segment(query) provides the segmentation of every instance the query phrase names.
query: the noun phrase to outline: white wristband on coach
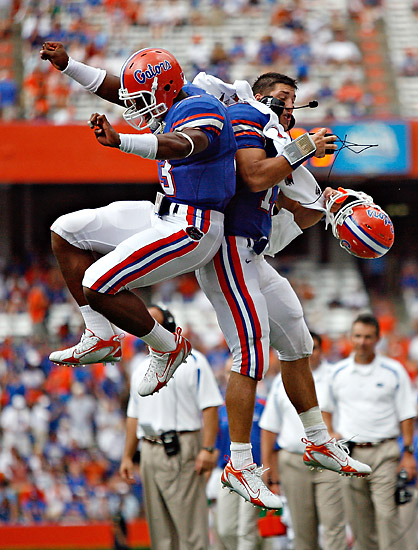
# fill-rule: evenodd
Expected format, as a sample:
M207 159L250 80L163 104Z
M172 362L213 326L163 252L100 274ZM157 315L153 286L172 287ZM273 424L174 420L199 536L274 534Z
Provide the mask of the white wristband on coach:
M69 57L68 66L61 72L67 75L83 86L86 90L92 93L95 93L106 77L106 70L89 66L77 61L76 61Z
M158 151L158 138L153 134L118 134L121 142L119 148L122 152L134 154L149 159L155 159Z

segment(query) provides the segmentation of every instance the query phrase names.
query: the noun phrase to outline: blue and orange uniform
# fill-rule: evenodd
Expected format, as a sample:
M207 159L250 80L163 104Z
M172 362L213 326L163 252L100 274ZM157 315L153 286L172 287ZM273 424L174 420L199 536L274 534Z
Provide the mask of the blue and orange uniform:
M193 86L187 85L184 91L194 94L174 104L167 113L164 120L164 133L182 131L186 128L198 129L205 133L210 143L204 151L179 160L158 161L160 182L164 192L164 197L150 223L145 223L143 228L121 243L87 270L83 285L100 292L114 294L121 290L147 286L199 268L213 257L220 245L223 235L224 210L235 192L235 171L234 158L237 147L227 108L217 99Z
M268 242L271 226L272 211L278 195L278 185L273 185L265 191L251 192L237 176L237 191L226 208L224 226L225 236L218 252L211 261L197 272L199 283L216 311L218 320L233 357L233 371L260 381L268 370L270 345L277 350L280 358L285 361L293 361L311 355L312 341L304 319L301 305L289 282L273 269L264 258L263 251ZM238 149L255 148L264 150L267 158L278 155L272 142L262 131L271 118L248 103L237 103L228 107Z

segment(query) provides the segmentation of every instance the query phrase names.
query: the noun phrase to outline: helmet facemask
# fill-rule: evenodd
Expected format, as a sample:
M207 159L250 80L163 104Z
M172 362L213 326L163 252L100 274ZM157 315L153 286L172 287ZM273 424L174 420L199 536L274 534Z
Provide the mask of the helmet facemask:
M157 104L155 92L158 88L158 78L155 77L151 87L151 91L146 90L138 91L130 93L126 88L119 88L119 97L125 104L126 108L122 116L128 124L137 130L142 130L150 128L153 133L157 133L161 129L162 123L161 116L165 114L168 110L167 104L161 102Z
M374 202L372 197L363 192L360 192L349 189L343 189L341 188L331 196L326 205L326 214L327 224L330 222L333 234L337 239L339 238L338 231L338 227L343 225L347 217L353 214L353 209L355 206L368 204L374 207ZM343 201L346 203L335 213L331 213L331 209L334 204ZM357 198L348 200L349 196Z
M340 246L349 253L359 258L368 259L378 258L386 254L393 244L394 240L394 231L392 222L388 214L375 204L372 197L364 193L341 188L327 201L326 212L327 223L331 223L333 236L339 241ZM332 205L345 201L342 207L335 213L331 212Z

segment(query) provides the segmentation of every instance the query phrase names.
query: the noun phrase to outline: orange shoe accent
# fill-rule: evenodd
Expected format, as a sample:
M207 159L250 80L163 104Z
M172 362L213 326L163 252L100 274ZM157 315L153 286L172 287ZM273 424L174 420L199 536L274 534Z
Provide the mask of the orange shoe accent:
M182 329L178 327L175 334L176 346L174 350L167 352L159 352L150 348L150 353L151 359L150 364L143 378L138 387L138 393L142 396L150 395L158 391L167 384L175 372L179 365L185 361L191 352L192 348L190 342L181 335Z
M254 462L247 467L240 469L235 469L232 465L230 459L222 472L221 478L221 482L223 486L240 495L246 500L254 505L262 508L278 510L282 509L282 503L280 496L271 492L264 483L261 477L264 471L262 467L258 467Z
M367 465L350 457L347 447L343 445L343 442L338 442L333 438L324 444L320 445L316 445L303 437L302 442L306 444L305 452L303 456L303 460L306 465L315 468L326 469L340 473L342 475L361 477L365 477L371 473L371 468Z
M51 353L49 359L53 362L60 365L83 366L89 364L104 362L117 362L121 360L122 353L121 350L121 337L124 335L114 335L111 339L105 340L97 336L90 330L86 329L81 338L80 342L73 347Z

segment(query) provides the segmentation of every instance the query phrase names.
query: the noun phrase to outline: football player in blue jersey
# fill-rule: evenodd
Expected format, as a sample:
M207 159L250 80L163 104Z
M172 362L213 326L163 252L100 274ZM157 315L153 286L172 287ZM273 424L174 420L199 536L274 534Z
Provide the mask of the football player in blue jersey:
M138 389L140 395L149 395L164 386L177 368L189 355L191 346L178 329L173 335L151 317L143 301L130 291L197 269L212 258L217 251L223 238L224 211L235 190L235 173L234 160L236 144L227 109L219 100L186 82L181 68L174 56L163 49L147 48L134 53L125 62L118 78L103 70L85 65L70 58L61 42L45 42L40 53L41 57L83 86L87 90L115 103L125 105L124 119L137 130L151 129L151 133L119 134L112 127L104 115L94 113L88 121L99 143L105 146L119 148L122 152L158 160L160 181L165 194L159 194L155 206L146 201L121 201L99 209L79 211L59 217L52 226L52 247L67 285L80 308L86 327L80 342L75 347L51 353L50 359L58 364L84 365L102 361L119 361L121 356L120 338L115 334L112 324L142 339L150 346L152 359L148 370ZM102 256L96 262L93 253L98 253Z
M228 414L231 445L231 457L222 474L222 484L254 504L268 508L281 508L281 499L264 484L262 477L263 470L254 463L251 449L250 438L257 382L266 374L269 364L269 345L278 351L285 388L302 421L306 434L307 445L304 460L307 465L334 470L347 475L364 475L371 472L369 467L351 459L343 446L329 435L319 409L309 361L313 346L311 336L304 320L302 307L291 285L264 258L264 252L269 240L272 223L272 212L275 204L294 214L291 223L283 229L293 236L322 219L324 211L308 208L278 192L279 182L293 175L297 187L296 174L306 170L301 164L310 156L323 157L326 150L336 150L335 136L326 136L326 127L311 136L307 133L293 141L286 133L294 121L293 111L297 87L296 81L278 73L265 73L254 83L252 102L240 101L230 106L229 110L238 146L236 158L237 170L237 192L226 209L224 226L225 236L219 250L212 260L197 272L199 283L215 309L219 323L233 356L233 365L225 396ZM324 203L335 191L328 187L322 195L319 188L318 198ZM275 141L287 143L278 150ZM271 117L275 109L277 117Z

